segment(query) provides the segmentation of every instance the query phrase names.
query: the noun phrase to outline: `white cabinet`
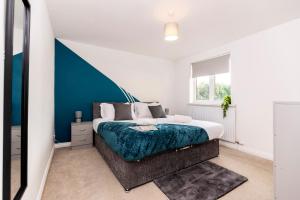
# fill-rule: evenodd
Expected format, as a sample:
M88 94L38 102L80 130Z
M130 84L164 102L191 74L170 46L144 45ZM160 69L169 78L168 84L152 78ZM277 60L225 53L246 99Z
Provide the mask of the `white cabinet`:
M275 199L280 200L300 200L300 103L292 102L275 102L274 105L274 171L275 193Z

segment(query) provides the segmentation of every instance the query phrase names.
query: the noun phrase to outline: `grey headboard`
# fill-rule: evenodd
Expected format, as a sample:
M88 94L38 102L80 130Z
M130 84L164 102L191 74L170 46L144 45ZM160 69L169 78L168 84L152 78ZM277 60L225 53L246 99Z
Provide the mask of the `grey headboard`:
M93 119L100 118L101 116L101 110L100 106L101 102L93 102L92 113L93 111Z
M101 111L100 104L104 102L93 102L92 110L93 114L93 119L100 118L101 118ZM151 102L143 102L146 103L158 103L157 101L153 101Z

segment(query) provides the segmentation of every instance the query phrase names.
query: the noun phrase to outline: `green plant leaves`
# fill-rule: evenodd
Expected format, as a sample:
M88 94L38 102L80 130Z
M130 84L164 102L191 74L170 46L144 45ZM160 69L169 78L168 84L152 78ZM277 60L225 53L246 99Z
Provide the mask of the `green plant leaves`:
M231 103L231 96L225 96L223 100L223 104L222 102L221 107L223 110L223 118L225 118L227 114L227 109L228 111L229 106Z

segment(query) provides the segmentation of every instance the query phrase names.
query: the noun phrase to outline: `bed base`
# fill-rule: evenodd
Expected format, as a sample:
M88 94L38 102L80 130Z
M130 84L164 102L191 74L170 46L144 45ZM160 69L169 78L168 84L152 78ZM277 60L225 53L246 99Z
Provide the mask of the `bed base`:
M202 144L187 147L175 150L165 152L151 156L145 158L145 159L137 161L132 161L128 162L123 159L113 151L111 149L99 135L94 132L94 144L97 149L100 153L120 183L124 188L126 192L136 187L151 181L155 179L165 175L210 159L219 156L219 139L211 140Z

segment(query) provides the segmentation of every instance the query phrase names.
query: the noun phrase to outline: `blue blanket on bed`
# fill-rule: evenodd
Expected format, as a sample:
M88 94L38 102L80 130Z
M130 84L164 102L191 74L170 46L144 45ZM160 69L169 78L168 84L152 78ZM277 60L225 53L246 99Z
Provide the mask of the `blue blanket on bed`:
M140 160L147 156L153 155L163 151L175 149L184 147L190 145L195 144L199 144L208 141L208 136L206 132L203 128L193 126L172 124L159 124L155 126L158 130L143 132L139 131L129 128L133 126L138 126L134 123L122 122L101 122L98 127L98 133L113 150L125 160L130 161Z

